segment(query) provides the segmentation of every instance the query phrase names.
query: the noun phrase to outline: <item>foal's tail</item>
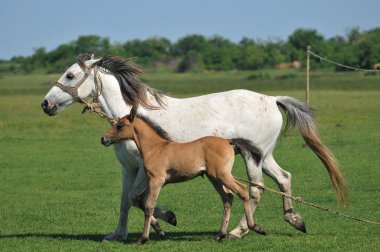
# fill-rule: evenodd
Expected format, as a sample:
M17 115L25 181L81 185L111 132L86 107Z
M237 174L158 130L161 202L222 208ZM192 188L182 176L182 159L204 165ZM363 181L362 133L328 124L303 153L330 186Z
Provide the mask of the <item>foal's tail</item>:
M322 142L319 136L314 120L314 112L309 106L302 102L293 98L284 96L285 97L276 97L276 103L284 110L287 115L287 119L284 132L286 132L288 128L297 125L299 130L305 141L322 162L328 171L338 202L343 204L349 201L347 191L347 187L343 177L338 167L337 161L332 153Z

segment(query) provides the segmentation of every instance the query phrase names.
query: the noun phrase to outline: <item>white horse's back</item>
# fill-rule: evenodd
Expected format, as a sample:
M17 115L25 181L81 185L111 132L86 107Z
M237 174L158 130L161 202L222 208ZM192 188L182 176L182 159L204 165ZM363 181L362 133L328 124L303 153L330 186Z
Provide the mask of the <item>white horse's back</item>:
M165 98L167 105L165 109L157 110L142 110L141 113L145 114L164 128L175 141L185 142L209 135L218 136L230 139L235 138L243 138L249 140L262 150L266 151L272 148L281 130L282 122L282 116L276 104L276 97L261 94L246 90L234 90L189 98L179 99L166 96Z

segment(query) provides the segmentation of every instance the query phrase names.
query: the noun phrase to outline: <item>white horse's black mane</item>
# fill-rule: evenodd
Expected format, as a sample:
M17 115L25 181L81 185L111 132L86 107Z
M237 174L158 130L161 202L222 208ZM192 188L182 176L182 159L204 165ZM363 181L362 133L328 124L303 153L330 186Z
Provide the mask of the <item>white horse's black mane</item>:
M104 56L92 66L99 66L101 71L108 71L114 74L118 81L120 85L122 94L124 99L126 103L132 106L139 105L147 109L158 109L164 106L165 104L163 100L163 93L160 91L152 88L143 83L138 77L143 73L142 69L137 66L131 59L125 59L121 57L117 56ZM91 54L83 54L78 57L77 61L80 66L84 66L84 62L91 59ZM150 93L155 99L158 105L152 104L151 103L148 98L147 93Z

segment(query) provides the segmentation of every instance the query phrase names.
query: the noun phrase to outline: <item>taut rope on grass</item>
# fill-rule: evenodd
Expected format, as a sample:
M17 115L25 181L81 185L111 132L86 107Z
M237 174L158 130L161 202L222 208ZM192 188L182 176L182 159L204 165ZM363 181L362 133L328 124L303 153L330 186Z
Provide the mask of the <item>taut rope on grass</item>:
M235 179L250 184L248 185L254 186L264 191L265 190L275 194L280 195L284 197L289 198L293 200L298 203L307 205L320 210L323 211L327 212L333 215L335 215L349 219L361 222L368 223L366 224L380 225L380 222L373 221L355 217L348 215L340 213L340 212L329 209L316 204L305 201L300 197L296 197L291 195L289 195L283 192L280 192L271 188L262 186L241 178L237 177L234 176Z

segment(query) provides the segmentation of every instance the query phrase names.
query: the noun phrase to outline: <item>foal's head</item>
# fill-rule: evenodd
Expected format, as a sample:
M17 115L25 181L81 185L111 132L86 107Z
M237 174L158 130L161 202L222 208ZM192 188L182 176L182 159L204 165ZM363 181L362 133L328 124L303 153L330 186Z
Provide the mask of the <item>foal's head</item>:
M106 146L110 146L112 144L117 143L123 140L128 140L133 139L133 135L134 129L133 122L136 115L136 111L138 110L134 106L131 110L130 114L118 120L118 122L103 135L101 139L101 143Z

